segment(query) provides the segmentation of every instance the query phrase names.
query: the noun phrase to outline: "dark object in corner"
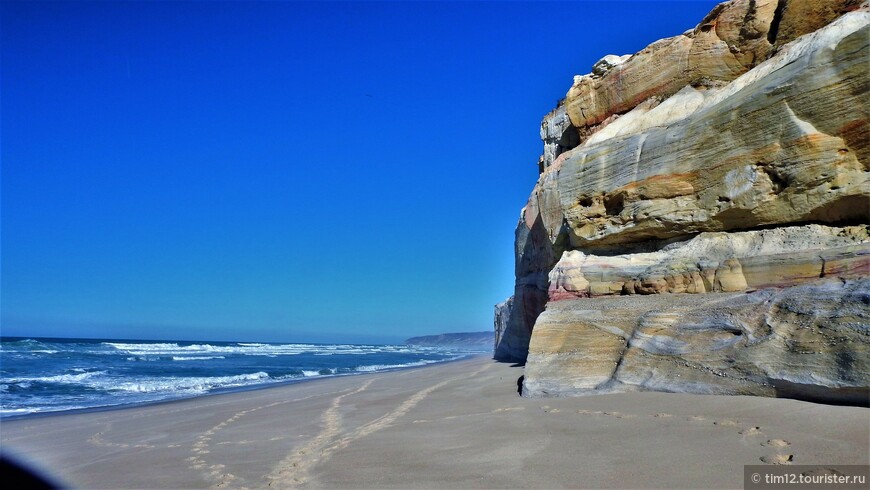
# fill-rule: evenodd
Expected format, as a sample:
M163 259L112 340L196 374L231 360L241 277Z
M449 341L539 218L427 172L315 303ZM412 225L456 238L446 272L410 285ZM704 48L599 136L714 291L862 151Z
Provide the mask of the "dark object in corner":
M836 388L796 383L778 379L768 379L769 384L773 385L777 398L787 398L816 403L834 405L849 406L870 407L870 391L865 387L858 387Z
M39 474L7 456L4 455L0 457L0 479L6 488L13 488L33 490L54 489L59 489L64 488L55 482Z

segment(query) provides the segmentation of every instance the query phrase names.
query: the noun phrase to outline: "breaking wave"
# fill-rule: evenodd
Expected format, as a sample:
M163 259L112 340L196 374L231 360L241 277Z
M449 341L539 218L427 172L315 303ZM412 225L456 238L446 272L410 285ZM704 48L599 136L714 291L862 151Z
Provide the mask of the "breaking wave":
M102 407L114 407L203 395L224 390L242 389L323 377L352 375L426 365L464 357L456 351L400 345L381 345L233 342L131 341L72 339L3 339L0 345L0 417L13 417L30 414Z

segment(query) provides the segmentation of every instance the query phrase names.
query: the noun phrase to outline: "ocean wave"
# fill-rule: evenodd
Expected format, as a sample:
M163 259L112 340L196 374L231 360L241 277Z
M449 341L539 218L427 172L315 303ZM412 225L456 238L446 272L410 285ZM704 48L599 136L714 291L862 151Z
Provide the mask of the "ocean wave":
M437 363L453 361L461 359L466 356L461 355L460 355L449 358L436 360L424 359L414 362L402 364L381 364L357 366L354 370L358 372L374 372L388 370L422 366Z
M190 394L204 393L217 388L236 387L267 382L271 379L267 372L261 372L231 376L203 377L178 377L145 379L134 381L118 383L99 383L99 387L108 391L118 391L139 393L182 392Z
M251 355L295 355L318 350L316 346L305 344L253 344L215 345L206 343L187 345L180 345L176 343L128 343L104 342L105 345L123 353L138 356L154 355L177 356L200 354L228 354Z
M421 360L419 361L402 364L396 364L386 365L382 364L370 365L357 366L354 371L361 372L374 372L386 370L410 367L421 366L439 362L435 360Z
M0 416L19 415L23 415L33 413L40 411L39 409L30 407L28 408L0 408Z
M339 373L339 368L322 368L320 369L302 369L293 373L275 377L274 379L278 381L297 380L301 377L306 378L311 377L335 375ZM343 374L349 374L348 372Z
M306 344L277 344L255 343L239 343L224 345L218 345L206 343L200 343L188 345L181 345L177 343L138 343L104 342L103 345L109 347L112 351L135 356L180 356L200 354L225 354L268 356L270 357L303 354L326 355L340 354L355 355L390 353L410 353L416 351L404 346L374 346L343 344L324 345Z
M106 376L106 371L92 371L75 374L66 374L50 376L10 378L2 380L5 386L14 385L19 388L25 389L36 383L73 384L108 392L156 393L167 392L204 393L214 389L228 387L236 387L267 382L272 379L268 373L261 371L253 373L229 376L144 378L127 381L123 378Z
M23 347L35 345L43 345L40 341L33 339L25 339L13 341L5 341L0 343L0 347L7 349L11 347Z
M2 380L6 383L11 384L34 383L32 382L49 383L74 384L83 384L83 382L94 377L106 374L106 371L89 371L87 372L79 372L76 374L65 374L49 376L33 377L9 378Z
M172 356L172 361L195 361L200 360L221 359L225 359L225 356Z
M18 341L8 342L8 341L0 343L0 352L4 353L37 354L54 354L59 352L54 345L49 345L34 339L26 339Z
M0 407L0 417L19 415L24 415L49 412L57 412L90 408L82 405L61 405L57 406L46 406L38 407L34 406L21 408L12 408Z
M0 377L0 417L39 412L71 410L75 408L118 406L201 395L223 389L236 389L332 376L346 376L425 365L447 360L457 354L443 350L392 345L323 344L295 344L182 342L162 341L146 342L101 340L93 341L57 342L29 340L3 343L4 349L0 356L8 373ZM33 354L29 351L60 351L61 355Z

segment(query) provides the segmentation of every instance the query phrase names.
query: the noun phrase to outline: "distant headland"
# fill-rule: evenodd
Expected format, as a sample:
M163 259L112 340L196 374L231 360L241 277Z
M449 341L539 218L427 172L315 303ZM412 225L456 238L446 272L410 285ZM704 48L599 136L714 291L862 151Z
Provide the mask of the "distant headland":
M422 346L432 346L454 348L459 348L471 350L492 351L493 347L494 336L492 332L465 332L461 333L444 333L436 335L422 336L413 337L404 341L404 344Z

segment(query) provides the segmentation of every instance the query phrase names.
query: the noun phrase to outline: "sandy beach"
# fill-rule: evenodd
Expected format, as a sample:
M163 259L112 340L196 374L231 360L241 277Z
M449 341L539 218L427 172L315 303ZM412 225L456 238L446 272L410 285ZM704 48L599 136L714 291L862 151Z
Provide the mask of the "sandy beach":
M784 462L799 464L867 464L870 457L870 412L867 408L831 406L784 399L644 393L552 399L526 399L517 395L517 381L524 368L477 358L417 369L319 380L260 390L224 394L133 408L5 421L1 425L3 451L39 465L67 485L85 488L294 488L743 488L743 465Z

